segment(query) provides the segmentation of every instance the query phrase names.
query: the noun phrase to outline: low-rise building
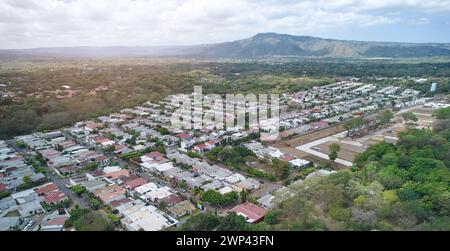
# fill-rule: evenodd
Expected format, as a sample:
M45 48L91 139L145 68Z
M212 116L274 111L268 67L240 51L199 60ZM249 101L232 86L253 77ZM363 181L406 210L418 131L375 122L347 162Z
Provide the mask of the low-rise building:
M266 209L249 202L245 203L237 206L231 209L230 212L234 212L239 215L243 216L248 223L256 223L261 221L266 213Z
M123 187L116 185L110 185L103 188L98 189L93 192L95 196L96 196L102 201L106 204L108 204L112 202L117 200L124 199L126 196L126 191Z
M121 223L125 226L127 230L132 231L137 231L141 230L148 231L158 231L171 226L177 224L176 220L169 217L155 207L151 205L146 206L143 202L139 200L135 200L119 206L118 205L117 209L122 216Z
M174 204L174 205L167 208L171 215L177 218L179 218L183 216L188 214L192 214L196 209L196 208L189 200L185 200Z

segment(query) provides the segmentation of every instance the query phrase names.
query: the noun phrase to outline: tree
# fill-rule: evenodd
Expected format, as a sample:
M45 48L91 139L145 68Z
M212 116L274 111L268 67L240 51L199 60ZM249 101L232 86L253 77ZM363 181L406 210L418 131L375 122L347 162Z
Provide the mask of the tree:
M279 212L272 210L268 212L267 213L264 218L264 222L269 223L267 224L273 225L277 224L279 221Z
M157 131L162 135L166 135L170 134L169 130L166 128L162 127L159 125L158 124L155 128L156 132Z
M272 161L273 171L274 169L274 174L278 179L283 180L288 178L290 173L290 167L288 163L284 161L282 161L278 159L273 159ZM266 177L267 174L264 174L263 177Z
M0 199L2 199L9 196L11 193L8 191L0 191Z
M418 120L417 116L412 112L406 112L401 114L402 117L405 121L406 122L410 121L417 122Z
M79 196L80 196L84 193L87 192L86 188L80 185L74 185L76 186L72 186L72 190Z
M185 180L183 180L179 183L179 187L182 189L186 189L187 187L187 185Z
M448 108L443 108L436 110L433 114L437 119L441 120L450 119L450 107L446 107Z
M91 198L89 202L90 202L90 205L92 209L97 210L100 208L101 203L98 199L94 198Z
M35 156L35 158L38 162L42 164L46 164L46 161L42 154L38 152Z
M112 146L105 147L103 150L108 153L110 153L114 151L115 150L115 146L114 145L110 145Z
M350 132L356 129L356 130L360 130L363 125L364 125L364 121L361 117L357 117L349 120L344 124L344 127L347 131L347 137L350 136Z
M24 184L27 186L28 186L32 185L32 181L30 177L28 176L24 176L22 179Z
M190 151L186 153L188 154L187 155L192 158L198 158L201 156L199 154L195 152Z
M162 210L166 209L167 207L167 206L166 202L162 201L161 200L158 204L158 208Z
M89 171L97 169L99 165L95 162L93 162L86 164L84 167L84 169Z
M232 212L223 218L220 224L217 228L218 231L241 231L246 230L247 223L246 222L244 217L236 214L235 212Z
M115 135L111 133L108 133L104 136L107 138L111 140L113 140L117 137Z
M391 106L394 107L395 107L396 103L395 100L391 100Z
M70 211L70 216L68 220L64 224L65 228L71 227L75 227L76 231L110 231L115 230L112 221L105 216L104 217L103 213L93 211L87 208L75 208Z
M62 152L64 149L62 145L58 144L56 146L56 150Z
M209 213L203 213L195 215L191 217L181 226L181 230L186 231L209 231L213 230L220 224L220 220L219 219L215 214L211 213L207 212Z
M390 110L386 110L380 113L382 114L379 114L379 119L381 124L384 125L390 122L394 116L393 112Z
M214 190L208 190L202 194L202 200L214 206L222 206L223 200L223 195L218 192Z
M335 161L337 159L338 153L339 152L341 148L339 144L335 143L333 143L329 145L329 156L330 160Z
M113 224L117 226L120 225L120 219L117 215L112 213L108 213L107 216L110 219Z
M247 200L247 198L248 192L243 189L239 194L239 195L241 202L241 203L245 203Z
M237 193L234 191L227 193L223 195L223 200L222 205L224 206L232 204L236 202L236 201L239 197L238 193Z
M25 148L26 147L26 143L25 145L24 141L18 140L17 142L16 140L16 145L20 148Z
M132 137L127 139L125 142L128 144L135 146L136 144L136 140L137 140L136 136L133 135Z
M208 190L202 194L202 200L206 202L207 202L213 206L220 207L232 204L233 203L237 200L239 196L236 192L230 192L223 195L219 192L214 190Z

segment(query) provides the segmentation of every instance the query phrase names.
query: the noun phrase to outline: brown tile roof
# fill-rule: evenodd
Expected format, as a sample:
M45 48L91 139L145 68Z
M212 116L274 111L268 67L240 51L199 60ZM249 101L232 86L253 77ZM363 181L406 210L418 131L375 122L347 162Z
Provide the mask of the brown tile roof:
M266 212L266 209L249 202L245 203L237 206L231 209L230 211L240 214L245 215L245 217L251 220L252 222L261 220L264 216Z

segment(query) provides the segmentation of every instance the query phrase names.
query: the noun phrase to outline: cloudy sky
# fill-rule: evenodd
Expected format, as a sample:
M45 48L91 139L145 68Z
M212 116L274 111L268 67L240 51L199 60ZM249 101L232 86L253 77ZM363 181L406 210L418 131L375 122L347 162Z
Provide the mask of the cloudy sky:
M0 48L21 48L88 45L95 46L126 45L184 45L220 42L245 38L261 32L273 32L341 39L384 41L429 42L450 42L450 0L277 0L89 0L0 0Z

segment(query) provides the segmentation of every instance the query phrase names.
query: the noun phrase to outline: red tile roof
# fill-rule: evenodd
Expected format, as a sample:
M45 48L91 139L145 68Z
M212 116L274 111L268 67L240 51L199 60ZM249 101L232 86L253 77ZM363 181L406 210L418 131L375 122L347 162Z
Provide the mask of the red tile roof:
M60 202L68 198L66 194L60 191L59 191L50 192L50 193L44 197L44 202L47 204L55 203Z
M119 200L113 201L109 204L114 208L119 206L123 204L125 204L131 201L129 198L124 198Z
M284 154L280 159L284 161L290 161L295 159L296 158L292 156L287 154Z
M65 217L58 217L54 218L46 222L45 221L45 226L55 226L64 225L65 221L69 218Z
M95 129L99 127L100 127L100 125L96 123L92 122L91 123L87 123L86 126L87 127L91 129Z
M121 170L109 173L105 175L107 177L111 179L116 179L121 177L122 176L129 176L130 174L130 172L129 171L125 169L121 169Z
M170 195L165 197L160 200L161 201L165 203L166 205L170 206L179 202L183 201L184 199L180 196L176 194L172 194Z
M257 222L261 220L264 216L267 210L254 204L249 202L245 203L237 206L231 209L230 211L240 214L247 218L246 220L250 221L251 222Z
M45 195L53 191L58 191L58 187L53 183L49 183L47 184L42 187L38 188L35 190L38 195L44 194Z
M116 151L121 150L125 148L127 146L120 144L116 144L115 146L114 144L115 150Z
M94 138L94 141L97 143L102 143L110 141L108 138L102 137L98 137Z
M95 162L101 162L108 159L107 157L103 155L98 155L100 156L95 157Z
M98 197L105 203L116 200L116 198L117 198L125 194L127 192L126 191L123 187L115 185L111 185L104 188L101 188L94 191L94 194Z
M161 152L154 151L146 154L144 155L146 156L153 159L158 159L163 158L163 154L159 153Z
M194 145L194 150L198 150L201 151L207 147L205 144L200 144L195 146Z
M133 189L137 187L145 184L148 183L145 179L138 177L140 178L138 178L131 180L127 181L124 185L125 188Z
M181 139L186 139L191 137L191 135L185 133L181 133L175 136L179 137Z

